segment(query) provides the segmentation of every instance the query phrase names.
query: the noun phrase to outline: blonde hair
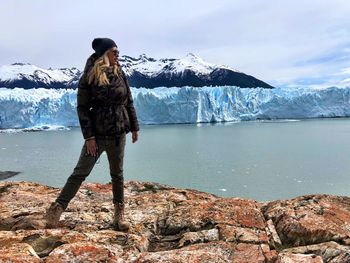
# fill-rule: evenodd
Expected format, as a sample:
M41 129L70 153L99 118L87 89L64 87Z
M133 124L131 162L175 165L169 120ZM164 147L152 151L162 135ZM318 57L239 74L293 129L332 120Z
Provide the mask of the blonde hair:
M110 63L107 54L109 50L107 50L104 54L95 61L93 67L89 70L87 74L88 84L94 84L92 85L102 86L110 84L109 80L106 73L107 69L110 67ZM117 61L115 65L113 67L113 71L114 75L119 76L121 76L121 67L118 61Z

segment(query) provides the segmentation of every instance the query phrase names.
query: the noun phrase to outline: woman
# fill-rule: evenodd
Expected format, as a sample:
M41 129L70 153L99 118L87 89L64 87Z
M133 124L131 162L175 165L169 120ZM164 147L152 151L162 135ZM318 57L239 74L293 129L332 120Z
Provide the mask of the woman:
M129 224L124 221L124 192L123 163L126 133L132 131L132 142L135 143L138 139L138 135L139 127L131 93L125 74L122 70L118 61L118 51L117 46L113 40L108 38L97 38L92 41L92 46L95 51L88 59L82 76L79 81L77 96L77 108L79 120L85 142L81 151L79 160L73 171L55 202L51 204L46 213L47 227L56 227L61 215L77 192L81 184L90 173L96 161L104 150L106 151L109 163L112 180L113 201L115 210L113 224L116 230L129 230Z

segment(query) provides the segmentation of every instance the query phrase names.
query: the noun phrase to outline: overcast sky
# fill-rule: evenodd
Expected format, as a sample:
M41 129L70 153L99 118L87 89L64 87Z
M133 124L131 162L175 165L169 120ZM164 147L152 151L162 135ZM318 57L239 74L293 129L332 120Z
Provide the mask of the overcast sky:
M121 55L138 56L143 53L153 58L180 58L191 52L212 63L225 64L277 86L322 85L337 85L341 83L350 83L350 0L344 0L215 0L178 0L174 1L158 0L91 1L45 0L0 0L0 65L21 62L31 63L41 67L74 67L82 68L88 56L92 53L91 42L94 37L109 37L115 40L119 47Z

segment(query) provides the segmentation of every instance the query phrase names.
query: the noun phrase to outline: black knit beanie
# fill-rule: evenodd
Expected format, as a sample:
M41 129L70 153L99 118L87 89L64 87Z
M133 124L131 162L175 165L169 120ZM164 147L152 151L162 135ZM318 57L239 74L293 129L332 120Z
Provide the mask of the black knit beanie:
M107 38L95 38L92 42L92 47L95 51L96 55L99 57L103 55L107 50L113 47L117 47L116 43L111 39Z

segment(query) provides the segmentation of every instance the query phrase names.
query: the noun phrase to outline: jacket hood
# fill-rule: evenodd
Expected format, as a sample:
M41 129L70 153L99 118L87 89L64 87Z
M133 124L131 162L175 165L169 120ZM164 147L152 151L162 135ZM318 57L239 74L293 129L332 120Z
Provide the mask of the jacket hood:
M94 63L98 57L96 54L97 53L92 53L94 54L90 55L86 62L84 69L84 73L86 73L93 67Z

